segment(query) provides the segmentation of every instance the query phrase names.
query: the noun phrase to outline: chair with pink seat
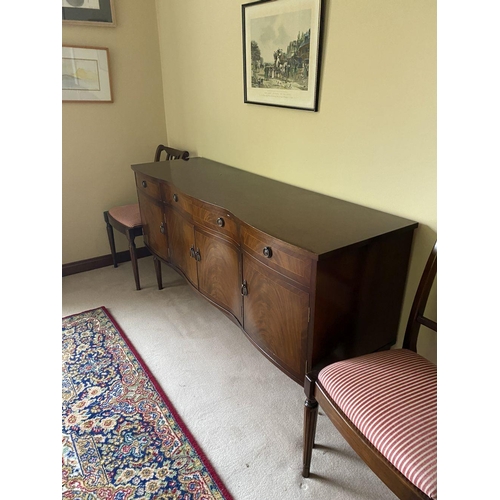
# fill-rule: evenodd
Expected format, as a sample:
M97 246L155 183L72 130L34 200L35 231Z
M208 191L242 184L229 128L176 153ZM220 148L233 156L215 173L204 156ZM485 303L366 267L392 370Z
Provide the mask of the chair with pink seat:
M128 240L130 256L137 291L141 289L138 269L135 238L143 234L143 229L139 207L138 203L114 207L103 213L106 225L109 243L114 267L117 268L117 260L113 229L125 234ZM162 153L165 153L165 160L189 159L189 152L168 147L161 144L156 149L154 160L156 162L161 160Z

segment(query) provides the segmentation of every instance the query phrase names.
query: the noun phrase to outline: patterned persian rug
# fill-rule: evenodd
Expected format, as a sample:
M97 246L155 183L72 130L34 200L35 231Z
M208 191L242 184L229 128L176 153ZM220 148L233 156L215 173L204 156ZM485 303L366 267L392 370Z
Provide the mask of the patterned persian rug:
M62 431L62 461L63 499L84 500L176 499L181 500L230 500L231 497L150 372L106 308L102 307L63 318L62 330Z

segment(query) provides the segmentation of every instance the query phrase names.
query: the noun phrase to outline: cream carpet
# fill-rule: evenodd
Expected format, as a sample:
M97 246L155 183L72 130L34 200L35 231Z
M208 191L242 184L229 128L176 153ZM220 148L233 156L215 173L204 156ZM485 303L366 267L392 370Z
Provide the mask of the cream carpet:
M186 284L183 278L167 266L162 265L164 290L157 290L152 257L138 260L142 291L136 291L130 262L122 264L117 268L110 267L64 277L62 281L62 317L100 306L107 307L140 354L211 462L235 500L313 499L318 500L379 500L396 498L347 445L327 418L320 412L310 478L301 477L303 408L305 396L301 388L262 356L239 328Z

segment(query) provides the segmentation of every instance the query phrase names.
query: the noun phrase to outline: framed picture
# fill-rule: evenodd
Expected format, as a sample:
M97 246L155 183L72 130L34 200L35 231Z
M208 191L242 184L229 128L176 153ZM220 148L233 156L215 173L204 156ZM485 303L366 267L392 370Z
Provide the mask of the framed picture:
M72 102L113 102L111 90L108 50L108 48L64 46L62 48L62 100Z
M273 1L265 0L242 5L244 79L244 102L249 103L317 111L318 107L319 81L321 54L322 0L279 0Z
M114 0L62 0L62 20L63 24L99 26L105 26L112 27L116 26L114 10Z

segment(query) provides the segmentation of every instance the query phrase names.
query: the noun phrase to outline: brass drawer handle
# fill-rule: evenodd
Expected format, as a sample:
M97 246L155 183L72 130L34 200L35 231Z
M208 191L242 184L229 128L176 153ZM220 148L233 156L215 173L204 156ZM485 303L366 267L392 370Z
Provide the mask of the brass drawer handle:
M142 187L145 188L147 187L147 184L145 180L143 180L142 183Z
M271 258L272 256L272 251L271 247L264 247L263 251L263 255L268 258Z
M225 223L224 219L221 217L217 219L217 222L216 220L218 226L222 228L223 226L224 228Z
M244 280L241 286L241 295L243 296L247 296L248 294L248 289L247 282L248 281Z
M178 202L178 196L177 194L173 194L173 200L176 202Z

